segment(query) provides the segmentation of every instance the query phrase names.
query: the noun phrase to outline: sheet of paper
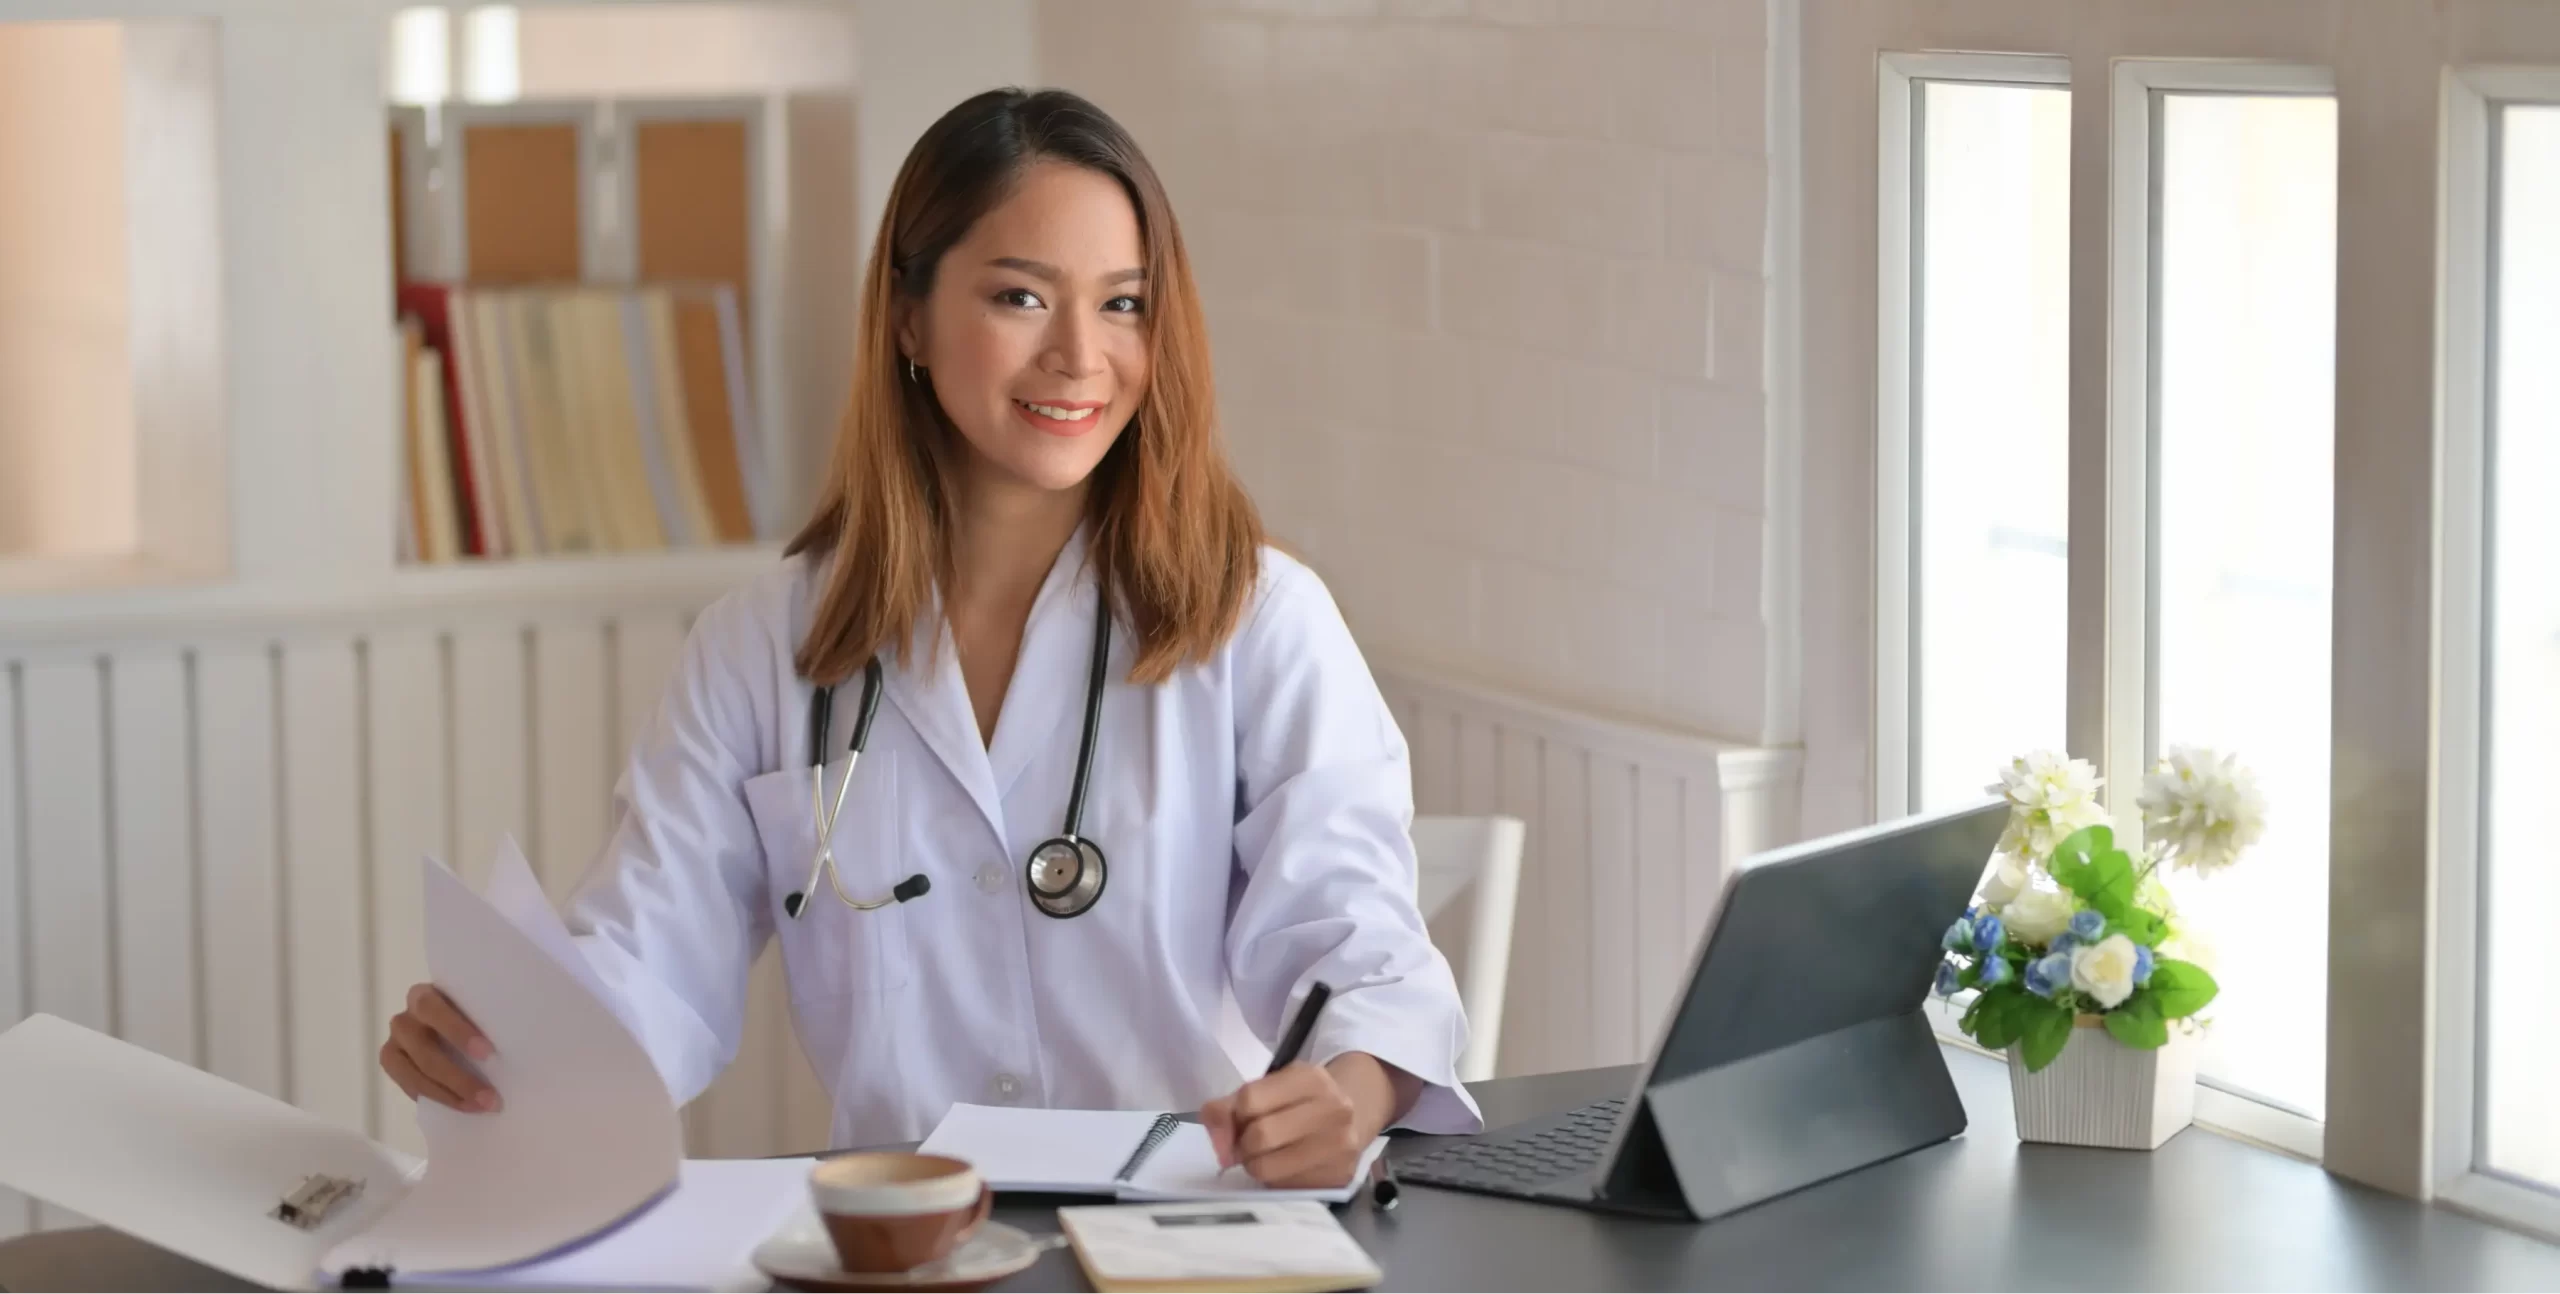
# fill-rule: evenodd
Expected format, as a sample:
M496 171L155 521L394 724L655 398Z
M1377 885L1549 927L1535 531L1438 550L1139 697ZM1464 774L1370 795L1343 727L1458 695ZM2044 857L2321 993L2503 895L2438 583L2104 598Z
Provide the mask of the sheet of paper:
M430 1166L416 1187L364 1236L334 1248L323 1258L327 1271L389 1267L402 1274L476 1271L519 1263L611 1226L676 1186L682 1159L681 1129L674 1103L645 1051L601 1000L520 922L544 923L530 913L505 914L434 859L422 860L427 954L432 981L486 1034L497 1054L479 1067L504 1098L501 1112L464 1114L427 1102L418 1108ZM494 893L531 883L522 855L507 850L492 871Z
M946 1155L971 1163L984 1181L999 1191L1113 1194L1117 1187L1114 1177L1156 1122L1156 1114L1130 1111L1056 1110L955 1104L920 1147L924 1153Z
M1383 1280L1383 1272L1322 1204L1308 1201L1255 1201L1061 1208L1058 1215L1091 1279L1098 1287L1152 1281L1172 1287L1262 1284L1270 1288L1365 1288Z
M563 1252L536 1261L490 1272L432 1276L431 1283L456 1287L533 1289L764 1290L772 1283L753 1263L754 1250L772 1235L794 1225L819 1226L807 1182L813 1158L683 1161L679 1188L653 1206L610 1231Z
M1134 1201L1247 1199L1347 1202L1367 1179L1372 1164L1388 1145L1385 1137L1374 1140L1359 1163L1349 1183L1339 1189L1285 1190L1264 1187L1242 1168L1219 1169L1214 1143L1204 1127L1186 1122L1150 1156L1130 1183L1118 1190L1119 1199Z

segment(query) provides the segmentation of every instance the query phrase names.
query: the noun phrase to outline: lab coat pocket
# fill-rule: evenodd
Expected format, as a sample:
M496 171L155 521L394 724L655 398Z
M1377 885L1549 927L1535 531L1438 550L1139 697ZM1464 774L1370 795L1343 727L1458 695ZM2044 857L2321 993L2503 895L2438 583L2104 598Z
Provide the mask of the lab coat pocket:
M784 912L784 898L807 885L817 846L811 769L787 769L749 779L743 787L766 856L768 903L784 956L790 995L794 1001L820 1001L901 989L912 981L912 961L908 949L908 903L860 911L840 901L834 884L840 883L846 896L865 903L883 900L910 874L903 860L897 762L893 752L873 751L862 756L833 832L835 883L822 873L808 891L803 912L796 918ZM824 792L830 810L846 771L841 759L825 769Z

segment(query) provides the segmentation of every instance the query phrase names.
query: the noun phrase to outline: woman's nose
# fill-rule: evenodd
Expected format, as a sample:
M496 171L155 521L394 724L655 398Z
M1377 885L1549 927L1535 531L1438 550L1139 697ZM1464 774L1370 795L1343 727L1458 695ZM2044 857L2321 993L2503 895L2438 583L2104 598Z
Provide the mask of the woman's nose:
M1062 376L1079 379L1097 374L1105 367L1104 354L1097 321L1082 317L1080 312L1063 312L1051 326L1046 367Z

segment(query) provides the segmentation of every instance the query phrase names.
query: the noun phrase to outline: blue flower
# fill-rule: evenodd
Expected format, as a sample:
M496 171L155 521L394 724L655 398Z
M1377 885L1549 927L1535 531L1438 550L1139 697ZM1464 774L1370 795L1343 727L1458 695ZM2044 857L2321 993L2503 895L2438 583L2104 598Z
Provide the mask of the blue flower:
M1973 947L1979 952L1988 954L1997 949L2003 936L2003 924L1997 915L1984 915L1973 925Z
M2048 955L2028 965L2024 976L2026 989L2038 996L2049 999L2071 987L2071 960L2068 955L2056 953Z
M2054 937L2048 949L2048 953L2066 956L2080 946L2080 941L2067 931Z
M1934 991L1941 997L1950 997L1959 991L1958 972L1954 963L1942 961L1937 972Z
M2001 957L1992 956L1984 959L1977 972L1978 986L1986 990L2010 982L2014 973L2009 963Z
M2151 948L2137 945L2132 981L2137 987L2146 984L2154 969L2154 955Z
M1973 930L1970 922L1960 918L1949 927L1942 939L1942 945L1947 951L1961 953L1972 951L1973 942Z
M2070 932L2082 943L2094 943L2104 934L2106 922L2102 914L2094 910L2084 909L2074 914L2069 921Z

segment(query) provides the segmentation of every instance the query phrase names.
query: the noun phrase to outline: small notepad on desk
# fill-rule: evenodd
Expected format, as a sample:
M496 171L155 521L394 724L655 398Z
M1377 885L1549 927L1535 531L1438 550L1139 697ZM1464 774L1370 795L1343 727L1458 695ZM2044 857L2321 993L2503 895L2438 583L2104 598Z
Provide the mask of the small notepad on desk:
M1090 1283L1099 1291L1326 1291L1364 1289L1382 1282L1384 1273L1327 1209L1312 1200L1235 1200L1171 1204L1070 1207L1059 1209L1060 1223Z
M1331 1190L1282 1190L1264 1187L1241 1168L1221 1170L1207 1129L1167 1114L1126 1111L1050 1110L961 1104L953 1106L920 1148L923 1153L945 1155L968 1162L997 1191L1105 1195L1128 1201L1225 1200L1229 1199L1349 1201L1386 1145L1384 1137L1372 1142L1348 1185Z

